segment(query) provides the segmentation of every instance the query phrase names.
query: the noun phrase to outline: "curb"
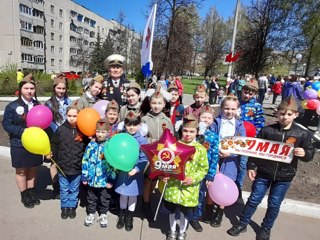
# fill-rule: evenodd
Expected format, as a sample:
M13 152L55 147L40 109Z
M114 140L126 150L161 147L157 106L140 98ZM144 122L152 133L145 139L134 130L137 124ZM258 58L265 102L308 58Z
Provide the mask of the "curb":
M307 202L300 201L288 199L284 199L282 203L280 211L286 213L302 216L315 218L320 219L320 204L311 203ZM7 147L0 146L0 157L3 157L10 158L10 149L11 148ZM259 206L259 208L267 208L267 200L268 196L266 195ZM250 192L243 191L242 194L245 203L250 195Z

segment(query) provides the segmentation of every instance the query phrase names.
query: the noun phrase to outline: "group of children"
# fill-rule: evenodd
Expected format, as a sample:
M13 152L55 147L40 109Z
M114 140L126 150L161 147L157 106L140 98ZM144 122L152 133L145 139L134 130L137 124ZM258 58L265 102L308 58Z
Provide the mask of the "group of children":
M238 177L244 172L240 169L247 163L247 157L232 154L217 147L221 138L233 136L247 136L242 120L238 118L240 103L236 96L227 96L222 100L220 113L215 119L214 110L206 102L206 91L203 85L197 86L193 96L195 102L186 109L180 104L178 90L174 83L167 90L172 96L169 110L165 115L164 110L166 101L158 88L150 99L150 111L144 116L135 108L139 106L140 88L136 86L129 87L128 93L132 90L132 103L120 108L116 102L112 101L107 105L106 116L97 122L95 136L89 139L76 128L76 121L79 110L75 105L69 106L66 111L67 115L65 123L59 127L51 139L52 155L62 170L59 174L61 209L61 218L75 218L80 184L87 186L87 215L84 222L85 227L94 224L96 210L99 215L100 227L108 227L107 215L114 191L120 195L120 208L116 227L120 229L124 228L128 231L133 230L133 215L136 208L138 195L143 195L142 209L147 215L151 213L150 196L157 182L148 178L148 160L141 150L136 163L132 170L128 172L119 171L112 168L108 163L104 155L104 149L112 136L120 131L126 132L134 137L139 145L153 142L159 139L166 127L182 142L195 147L196 151L191 161L186 162L184 181L180 181L173 178L163 178L167 185L164 195L164 206L169 212L169 219L170 229L167 235L168 240L178 239L185 240L188 223L197 231L201 232L200 218L214 227L220 227L223 216L224 206L217 205L208 197L207 188L213 181L217 170L237 183L241 192L243 177ZM248 176L254 182L252 192L241 216L239 223L228 230L228 234L236 236L245 231L247 225L257 206L261 201L267 189L276 190L270 192L269 197L279 199L270 204L257 239L269 239L272 226L279 212L280 205L296 171L298 158L307 162L312 159L314 151L308 133L294 126L293 122L298 113L296 104L294 99L290 98L283 101L278 108L278 117L279 123L262 128L258 137L276 141L285 141L294 138L294 158L291 164L279 163L250 158L248 162ZM121 111L123 125L122 129L118 127L119 115ZM244 87L243 92L251 93L248 88ZM176 226L179 218L179 232Z

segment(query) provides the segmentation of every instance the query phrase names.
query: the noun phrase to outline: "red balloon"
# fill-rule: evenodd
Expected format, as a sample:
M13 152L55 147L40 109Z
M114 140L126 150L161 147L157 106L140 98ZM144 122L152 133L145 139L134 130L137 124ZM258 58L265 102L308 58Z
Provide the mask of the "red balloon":
M141 146L142 151L146 154L149 160L150 166L150 173L149 178L154 179L160 176L173 177L179 180L185 180L185 165L187 161L191 160L191 157L196 151L195 147L187 145L177 141L169 129L165 129L159 140L154 142L150 144L145 144Z
M307 108L311 110L316 110L319 105L319 101L316 99L311 99L307 100Z
M254 125L254 124L251 123L247 121L244 121L243 124L246 131L246 136L249 137L255 137L256 135L256 129Z

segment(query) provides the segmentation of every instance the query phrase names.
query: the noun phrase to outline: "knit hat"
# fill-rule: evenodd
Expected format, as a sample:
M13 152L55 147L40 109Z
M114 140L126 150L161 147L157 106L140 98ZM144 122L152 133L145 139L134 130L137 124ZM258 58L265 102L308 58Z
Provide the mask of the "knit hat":
M108 68L112 66L118 66L123 67L125 63L125 57L121 55L117 54L113 54L109 56L105 59L105 66Z
M26 75L22 81L26 82L35 83L32 73L28 73L30 74Z
M66 78L64 74L62 73L58 74L54 79L54 85L56 85L60 83L62 83L66 84L67 79Z
M129 120L131 122L138 120L138 119L140 115L139 113L136 113L132 111L130 111L126 114L125 119L125 120Z
M176 84L174 83L170 84L170 86L168 88L168 92L169 92L174 89L174 90L178 90L178 88Z
M277 108L278 110L282 109L296 111L297 113L298 109L298 105L296 100L293 96L292 94L290 97L288 97L281 102L278 106Z
M103 119L99 119L97 122L96 126L96 130L105 130L109 131L110 129L110 125L107 119L105 118L101 118Z
M196 118L193 114L189 114L183 118L183 127L190 128L197 128L199 127L198 122Z
M119 104L114 100L112 100L112 101L108 103L106 110L106 112L111 109L115 109L118 113L119 111Z
M201 84L202 85L199 85L196 87L194 92L195 94L199 92L206 92L206 90L205 86Z
M213 115L214 115L214 111L212 107L209 105L205 105L203 106L202 106L201 110L201 114L204 113L209 113Z
M248 81L247 82L244 87L251 88L258 90L259 89L258 84L258 82L254 79L252 78Z
M91 80L93 80L97 82L102 83L104 79L102 75L97 75Z
M161 90L161 86L162 85L158 84L156 90L152 96L150 97L152 98L156 98L156 99L160 98L164 98L160 90Z
M140 90L141 90L141 89L140 85L136 82L135 81L131 81L129 85L129 88L136 88Z

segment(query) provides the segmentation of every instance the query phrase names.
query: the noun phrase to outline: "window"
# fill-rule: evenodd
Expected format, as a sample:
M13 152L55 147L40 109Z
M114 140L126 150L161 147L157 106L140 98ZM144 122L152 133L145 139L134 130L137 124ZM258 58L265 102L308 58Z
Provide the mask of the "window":
M73 18L77 16L77 12L71 10L70 13L71 17L73 17Z
M90 22L90 26L94 28L96 23L94 20L91 20Z
M33 56L30 54L26 54L22 53L21 55L22 61L33 62Z
M29 31L32 31L33 29L33 25L30 23L24 21L20 21L21 26L21 30L22 29Z
M90 47L94 47L95 45L95 43L94 42L90 42L89 45Z
M32 9L29 7L25 5L21 4L19 5L20 13L30 15L32 15Z
M63 10L61 9L59 9L59 16L62 17L63 17Z
M77 27L77 31L78 33L82 33L83 31L83 27Z
M43 49L44 47L44 45L42 41L34 41L33 44L34 47L37 48Z
M55 51L55 47L53 46L51 46L51 53L54 53Z
M22 37L21 38L21 44L22 46L31 47L32 45L32 40L28 38Z
M54 6L52 4L50 7L50 12L54 14Z
M63 64L62 60L59 60L59 66L62 66Z
M59 24L59 29L62 30L63 30L63 23L61 21Z
M70 25L70 30L71 30L76 32L77 31L77 27L74 23L72 19Z
M88 29L84 29L84 34L89 35L89 30Z
M78 40L77 38L77 44L81 45L83 43L83 39L79 38Z
M83 42L85 46L88 46L89 44L90 43L86 40L83 41Z
M51 66L54 66L55 64L55 59L51 59Z
M44 32L44 27L40 26L33 26L33 32L37 34L43 34Z
M36 9L34 7L33 12L33 16L37 18L43 19L44 17L44 12Z
M90 19L86 17L85 16L84 21L85 23L89 24L90 23Z
M70 48L70 53L73 54L77 54L77 50L74 48Z
M63 48L61 46L59 49L59 53L62 54L63 52Z
M77 20L80 22L82 22L84 17L83 15L79 14L77 16Z
M55 41L54 40L54 33L51 33L51 40Z
M70 36L70 42L76 43L77 40L76 39L74 36Z
M42 56L34 56L34 63L44 63L44 57Z
M93 38L95 37L95 32L94 31L90 31L90 37Z
M54 19L51 19L51 27L55 28L54 27L55 23L54 25Z
M59 35L59 41L62 42L63 42L63 36L61 35Z

